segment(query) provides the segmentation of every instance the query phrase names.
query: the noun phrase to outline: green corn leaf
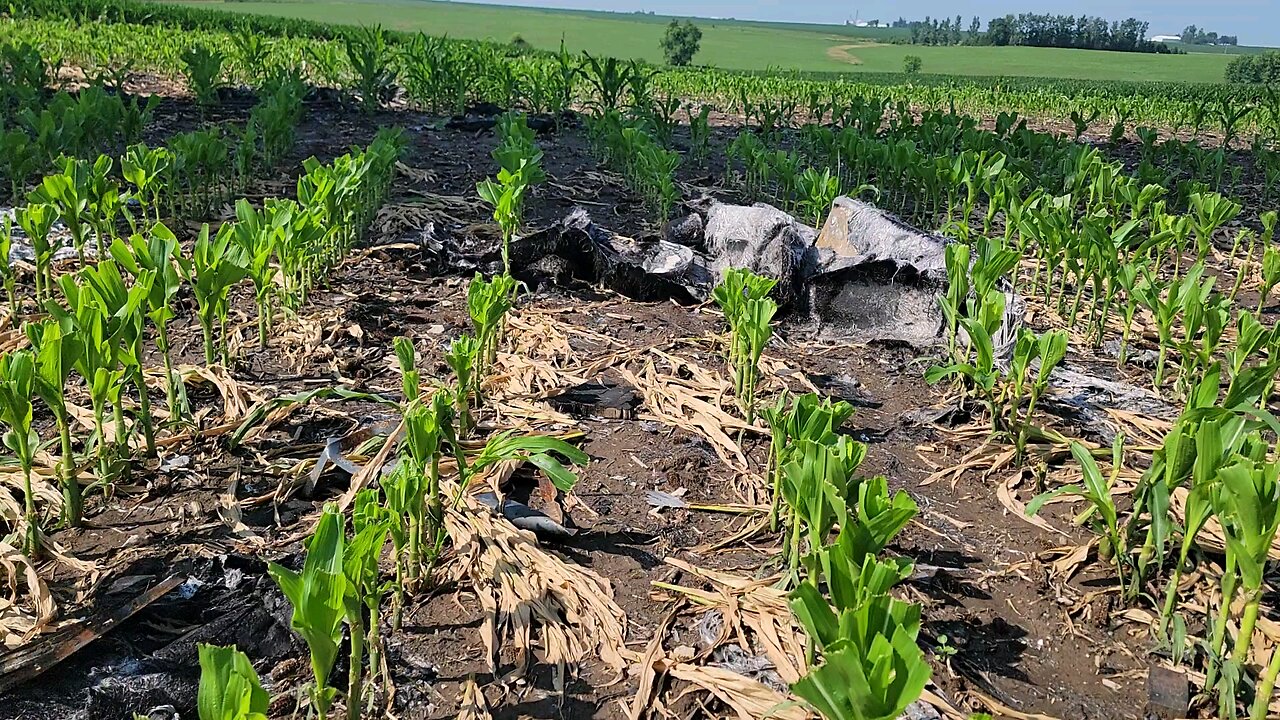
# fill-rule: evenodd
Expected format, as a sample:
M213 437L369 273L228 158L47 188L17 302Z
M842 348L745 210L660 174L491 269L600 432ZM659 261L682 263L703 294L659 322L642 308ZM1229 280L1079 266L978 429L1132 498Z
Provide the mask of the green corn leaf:
M201 672L197 697L197 713L199 720L266 720L270 702L269 695L262 687L257 674L246 656L235 648L201 644L198 649Z

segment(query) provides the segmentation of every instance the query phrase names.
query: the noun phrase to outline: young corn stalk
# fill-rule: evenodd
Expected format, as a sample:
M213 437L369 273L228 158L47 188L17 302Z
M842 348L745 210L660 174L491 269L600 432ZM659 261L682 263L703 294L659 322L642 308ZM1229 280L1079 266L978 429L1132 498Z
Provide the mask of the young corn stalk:
M771 322L777 310L777 304L767 296L777 283L774 279L757 275L746 269L735 268L727 271L721 282L713 291L713 298L722 310L729 328L729 345L726 353L729 366L733 370L735 395L749 425L755 420L755 390L759 375L758 366L760 357L772 334Z
M0 282L4 287L10 314L10 322L16 325L20 316L19 302L16 292L17 273L15 268L10 261L12 245L12 226L13 220L11 216L5 215L0 222Z
M53 415L57 426L62 457L58 467L58 474L63 496L62 523L64 527L77 527L81 524L83 508L81 489L78 480L70 430L70 419L65 396L65 386L75 364L84 350L83 342L75 331L67 332L61 324L54 320L46 320L39 323L30 323L25 326L27 336L35 353L36 374L34 388L37 395L42 399Z
M171 422L178 422L187 412L180 398L178 387L181 381L174 370L170 353L171 346L168 333L168 323L175 315L172 306L182 283L179 267L180 254L178 240L165 225L156 223L145 238L135 233L126 241L117 237L110 249L111 257L137 280L150 275L150 291L147 297L147 315L156 330L155 342L164 367L167 408Z
M16 219L32 246L35 257L35 298L38 305L52 297L53 285L51 269L53 250L49 242L50 232L59 215L57 208L50 204L30 204L15 210Z
M291 219L291 215L284 213L258 213L246 199L239 199L235 207L237 221L234 226L234 238L245 261L245 271L254 286L258 317L259 348L266 348L272 317L272 298L275 286L276 269L271 262L277 250L277 239Z
M215 237L211 241L208 224L203 224L196 240L192 258L179 260L185 280L191 283L197 302L197 317L202 330L206 363L213 366L219 359L223 365L228 365L228 340L225 333L229 307L228 296L231 288L248 275L242 250L234 244L234 226L228 223L220 227ZM217 330L215 345L215 325Z
M474 426L470 409L470 395L475 382L475 371L480 353L480 343L474 336L467 334L453 340L445 357L446 362L454 374L455 378L454 394L459 436L466 436Z
M1110 492L1122 468L1124 438L1120 433L1112 446L1112 466L1110 474L1105 477L1088 449L1076 442L1071 442L1071 454L1081 468L1084 485L1067 485L1038 496L1028 503L1026 510L1028 516L1036 515L1046 502L1058 496L1067 495L1077 496L1089 502L1089 508L1077 516L1076 523L1090 522L1099 538L1098 554L1100 558L1113 563L1123 594L1132 581L1132 574L1128 566L1129 556L1126 533L1119 525L1118 512Z
M1222 584L1222 601L1211 641L1211 666L1206 678L1206 686L1211 683L1218 657L1223 657L1220 671L1223 683L1219 690L1220 716L1234 715L1238 680L1248 658L1259 613L1263 590L1263 578L1270 548L1280 523L1280 463L1265 460L1266 444L1258 443L1254 452L1219 470L1220 491L1212 497L1215 513L1223 528L1227 543L1227 562ZM1233 649L1229 657L1225 657L1225 629L1237 592L1244 602Z
M38 187L29 195L33 204L49 204L61 219L71 235L81 266L87 265L86 246L90 228L90 168L87 163L71 158L64 158L60 165L60 172L46 176Z
M353 536L344 551L343 570L347 582L343 598L344 611L350 632L349 677L346 698L346 720L359 720L361 715L363 691L365 679L363 667L366 644L376 644L380 604L383 591L378 564L388 535L390 522L380 515L358 512L353 514ZM377 667L373 662L376 658L370 654L369 676L377 672Z
M308 541L305 562L300 573L274 563L269 563L268 570L292 606L291 627L303 638L309 649L313 683L307 688L312 710L319 718L326 718L337 694L337 689L329 686L329 677L336 661L343 633L342 628L345 617L344 600L347 590L344 562L345 541L342 516L335 505L328 505L321 516L314 533Z
M478 272L469 285L467 294L468 310L479 346L473 371L475 392L478 403L482 397L480 383L496 359L497 347L506 313L511 309L517 282L510 275L500 275L487 282Z
M832 402L813 393L806 394L793 399L788 410L785 392L772 407L765 408L762 412L770 428L771 438L768 468L772 497L770 520L772 531L777 530L781 498L782 468L796 442L806 440L826 445L834 444L838 436L836 432L854 413L854 407L845 401Z
M24 517L23 553L34 560L40 557L40 531L31 474L34 464L34 455L40 443L39 437L32 428L32 400L36 394L36 376L35 357L29 350L20 350L0 355L0 417L7 427L3 437L4 444L16 456L23 473Z
M114 327L112 334L119 339L116 360L139 394L139 409L138 420L143 429L148 457L154 457L156 452L154 425L144 373L144 323L145 311L155 278L155 271L142 270L131 286L127 286L115 260L108 259L80 270L83 292L92 293ZM127 434L122 397L123 384L118 384L109 388L117 434L116 443L119 448L127 449Z

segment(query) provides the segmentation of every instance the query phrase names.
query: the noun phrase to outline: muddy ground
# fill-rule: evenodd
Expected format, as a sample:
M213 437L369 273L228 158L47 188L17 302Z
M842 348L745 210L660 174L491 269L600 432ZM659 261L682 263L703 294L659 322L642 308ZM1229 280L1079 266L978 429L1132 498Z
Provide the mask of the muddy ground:
M4 693L0 718L121 718L181 693L174 678L186 677L194 698L196 641L237 642L255 662L276 696L273 716L288 717L307 672L304 649L288 630L288 608L265 573L266 559L296 564L302 538L322 503L347 491L351 476L337 469L324 474L312 492L277 495L329 439L395 420L394 410L377 404L318 401L234 450L219 436L176 444L136 471L110 498L90 497L87 527L53 535L75 557L98 565L93 582L58 568L54 589L70 617L102 618L170 576L182 584L46 672ZM924 605L921 642L930 652L936 692L961 710L1012 710L1073 719L1143 717L1150 640L1111 612L1106 576L1086 566L1067 580L1052 571L1053 549L1087 542L1083 532L1049 533L1010 512L996 491L1009 478L962 472L954 482L929 479L969 449L914 416L942 399L921 377L930 353L901 345L819 344L784 322L767 355L780 365L768 388L814 386L859 406L846 430L870 445L864 473L881 473L916 500L921 513L890 551L915 559L919 570L902 592ZM366 249L355 252L263 352L251 343L252 298L241 292L235 302L247 341L228 377L240 393L259 399L338 383L395 397L400 383L389 344L397 334L417 339L427 373L443 378L442 345L466 329L465 276L423 243L424 236L481 244L497 237L472 188L492 170L493 132L452 130L441 119L406 111L365 116L328 99L309 101L294 154L258 184L250 197L289 195L303 158L328 159L370 139L379 125L403 126L411 139L390 198ZM607 578L625 614L627 647L643 650L669 607L653 581L699 583L663 561L668 557L750 578L776 571L776 538L765 532L713 549L760 519L735 514L650 507L645 490L679 494L691 505L749 502L749 482L720 458L704 434L663 425L637 400L624 409L577 404L567 408L592 460L578 484L567 521L581 532L546 548ZM502 677L513 668L509 652L497 678L487 668L480 636L481 608L467 586L445 583L411 600L401 630L388 637L388 663L396 683L395 716L402 718L454 718L461 682L474 676L497 718L622 718L635 693L635 682L587 660L562 698L553 691L551 668L536 662L527 678ZM723 375L716 343L722 322L713 308L637 302L582 282L522 296L517 317L563 324L570 351L560 366L579 369L620 351L644 356L655 349ZM529 201L529 226L543 227L580 205L602 226L632 237L654 232L639 201L592 156L581 128L569 124L538 137L549 179ZM179 94L160 104L148 141L213 120L241 118L250 102L238 97L205 119ZM199 331L189 312L181 312L174 331L180 363L200 363ZM667 708L686 715L731 716L724 706L704 697ZM681 179L732 200L713 172L684 168ZM744 438L750 465L760 472L768 439L751 433ZM198 407L222 407L222 392L192 390ZM612 364L589 378L606 386L626 385ZM234 529L226 511L231 496L243 523ZM1056 527L1069 528L1067 510L1050 510Z

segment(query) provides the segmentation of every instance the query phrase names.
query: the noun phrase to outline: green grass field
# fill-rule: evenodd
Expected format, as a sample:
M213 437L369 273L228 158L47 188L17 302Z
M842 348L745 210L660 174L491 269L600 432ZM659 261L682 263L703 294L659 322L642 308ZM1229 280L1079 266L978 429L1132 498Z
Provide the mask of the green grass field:
M1084 79L1219 82L1231 55L1220 53L1192 53L1178 56L1062 49L1011 47L928 47L884 43L899 30L703 19L695 21L705 33L696 63L738 70L780 69L825 72L901 72L905 55L921 56L925 73L992 76L996 75ZM228 11L273 15L347 24L380 24L387 28L463 38L508 42L517 34L538 49L555 49L563 37L570 50L661 62L659 43L669 16L536 9L418 0L294 0L231 2L212 0L172 0L177 3L222 8Z

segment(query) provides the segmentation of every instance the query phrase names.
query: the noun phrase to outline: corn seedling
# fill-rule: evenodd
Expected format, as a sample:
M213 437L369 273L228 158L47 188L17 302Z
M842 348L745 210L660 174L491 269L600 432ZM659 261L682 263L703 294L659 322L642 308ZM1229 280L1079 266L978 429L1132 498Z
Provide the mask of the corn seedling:
M234 242L234 226L229 223L222 225L212 240L207 223L203 224L196 240L192 258L179 260L185 278L191 283L197 302L197 317L203 331L205 362L211 366L218 358L225 366L228 362L228 341L225 334L227 317L229 312L228 297L230 289L247 276L243 253Z
M774 279L756 275L749 270L736 268L727 271L721 282L713 291L712 296L723 312L729 328L729 343L727 359L734 376L735 395L748 423L755 422L755 390L759 375L758 364L761 355L772 334L772 320L777 310L777 304L766 296L778 282Z
M70 420L64 390L74 365L83 351L83 343L72 327L69 331L56 321L47 320L39 323L26 324L25 329L35 355L35 393L42 399L53 415L57 426L62 457L58 467L58 474L63 496L62 523L69 528L81 525L83 503L77 475L70 430Z
M811 554L826 544L826 540L836 523L847 516L847 505L856 494L856 482L852 475L865 457L865 446L841 435L830 444L804 440L794 442L782 467L782 495L790 511L789 536L784 543L784 555L788 560L792 578L797 578L801 561L805 556L802 551L802 541L807 535Z
M198 104L205 107L216 105L218 101L218 90L223 68L224 56L218 51L202 45L196 45L183 52L180 58L184 68L189 87Z
M156 330L155 342L164 367L167 405L171 420L178 421L186 412L179 399L178 380L172 364L167 323L175 316L172 305L182 284L179 268L180 251L177 239L165 225L157 223L144 238L136 233L127 240L116 238L110 249L111 257L137 280L149 274L151 279L146 312Z
M394 82L395 78L388 32L380 26L360 28L357 32L344 34L343 45L349 65L354 73L355 88L360 98L362 109L367 113L375 110L394 95L395 87Z
M1105 478L1091 452L1078 442L1071 442L1071 454L1080 466L1083 478L1083 485L1067 485L1038 496L1028 503L1026 511L1029 516L1037 514L1046 502L1058 496L1069 495L1080 497L1089 503L1089 508L1075 518L1078 523L1090 522L1099 538L1098 557L1113 563L1123 594L1132 582L1132 572L1128 566L1129 558L1127 537L1119 523L1117 510L1110 492L1115 483L1122 465L1124 436L1118 434L1112 448L1112 466L1110 474Z
M1266 460L1267 444L1255 441L1251 451L1244 452L1231 464L1219 470L1220 491L1212 495L1215 514L1222 525L1227 543L1226 567L1222 582L1222 600L1210 650L1213 657L1222 657L1220 673L1225 684L1219 689L1220 715L1234 715L1236 682L1247 659L1258 617L1263 590L1263 577L1271 544L1280 524L1280 463ZM1228 658L1224 647L1226 619L1238 592L1244 602L1233 650ZM1206 680L1207 685L1213 676L1212 669Z
M953 359L957 359L957 339L961 321L970 291L969 273L970 247L962 243L951 243L946 246L944 253L945 264L948 282L945 294L939 298L946 325L948 348L948 356Z
M17 277L16 270L11 261L13 218L7 215L0 219L0 282L4 287L10 313L11 322L17 322L20 314L16 285Z
M197 716L199 720L267 720L270 702L270 696L262 687L258 676L248 658L234 647L222 647L200 643L198 650L201 671L197 696Z
M375 630L379 622L379 609L384 589L379 576L379 560L389 532L389 522L381 517L365 512L353 514L353 536L344 549L343 570L347 581L343 601L346 619L350 629L349 648L349 679L346 699L347 720L360 720L365 678L363 668L366 641L377 642ZM376 671L375 658L371 654L369 669L371 677Z
M24 509L25 533L23 537L23 551L28 557L35 558L39 556L39 518L37 512L31 474L34 464L34 457L41 440L32 428L32 400L36 395L36 373L34 356L30 351L20 350L0 356L0 416L7 427L3 437L4 445L15 454L23 473Z
M407 408L409 404L418 399L421 393L420 384L420 373L417 369L417 355L412 339L400 335L393 340L393 347L402 378L402 406Z
M156 451L154 427L143 369L144 351L143 347L145 311L155 278L155 271L141 270L131 286L127 286L115 260L107 259L80 271L81 293L91 293L99 306L108 317L112 335L118 339L116 360L139 394L139 411L138 420L143 429L148 456L154 456ZM111 387L113 409L117 433L117 443L122 449L127 447L123 412L122 383Z
M342 516L335 505L328 505L322 514L308 543L303 568L300 573L274 563L269 563L268 570L292 606L291 627L303 638L309 649L313 683L308 689L312 710L320 717L326 717L337 693L336 689L329 686L329 677L336 661L342 636L342 626L346 615L344 602L348 584L344 571L345 542Z
M470 408L470 395L476 381L474 377L480 351L480 344L474 336L467 334L453 340L445 356L446 362L454 374L455 384L453 390L455 401L455 410L458 420L458 434L463 436L470 432L473 423Z
M762 412L770 428L771 436L768 471L772 496L770 522L773 530L777 530L779 505L781 500L782 466L795 442L806 440L826 445L834 444L838 437L837 431L854 413L854 407L845 401L832 402L813 393L809 393L792 399L788 410L786 394L781 395L773 406L765 408Z
M234 239L244 260L244 269L254 286L258 317L259 348L266 348L272 317L272 297L275 286L276 269L272 260L277 251L277 241L293 217L288 212L273 212L259 213L246 199L239 199L235 207L237 220L234 226Z
M506 313L511 309L517 282L509 275L499 275L486 282L481 274L477 273L469 285L467 295L468 310L479 346L473 371L477 401L480 397L481 381L496 358L497 347Z
M1268 244L1264 248L1261 264L1261 293L1257 309L1259 313L1265 308L1268 299L1273 288L1280 283L1280 247Z
M59 173L46 176L41 183L28 197L34 203L45 203L52 206L69 231L81 265L87 264L86 253L86 244L90 228L90 166L73 158L66 158L62 161Z

